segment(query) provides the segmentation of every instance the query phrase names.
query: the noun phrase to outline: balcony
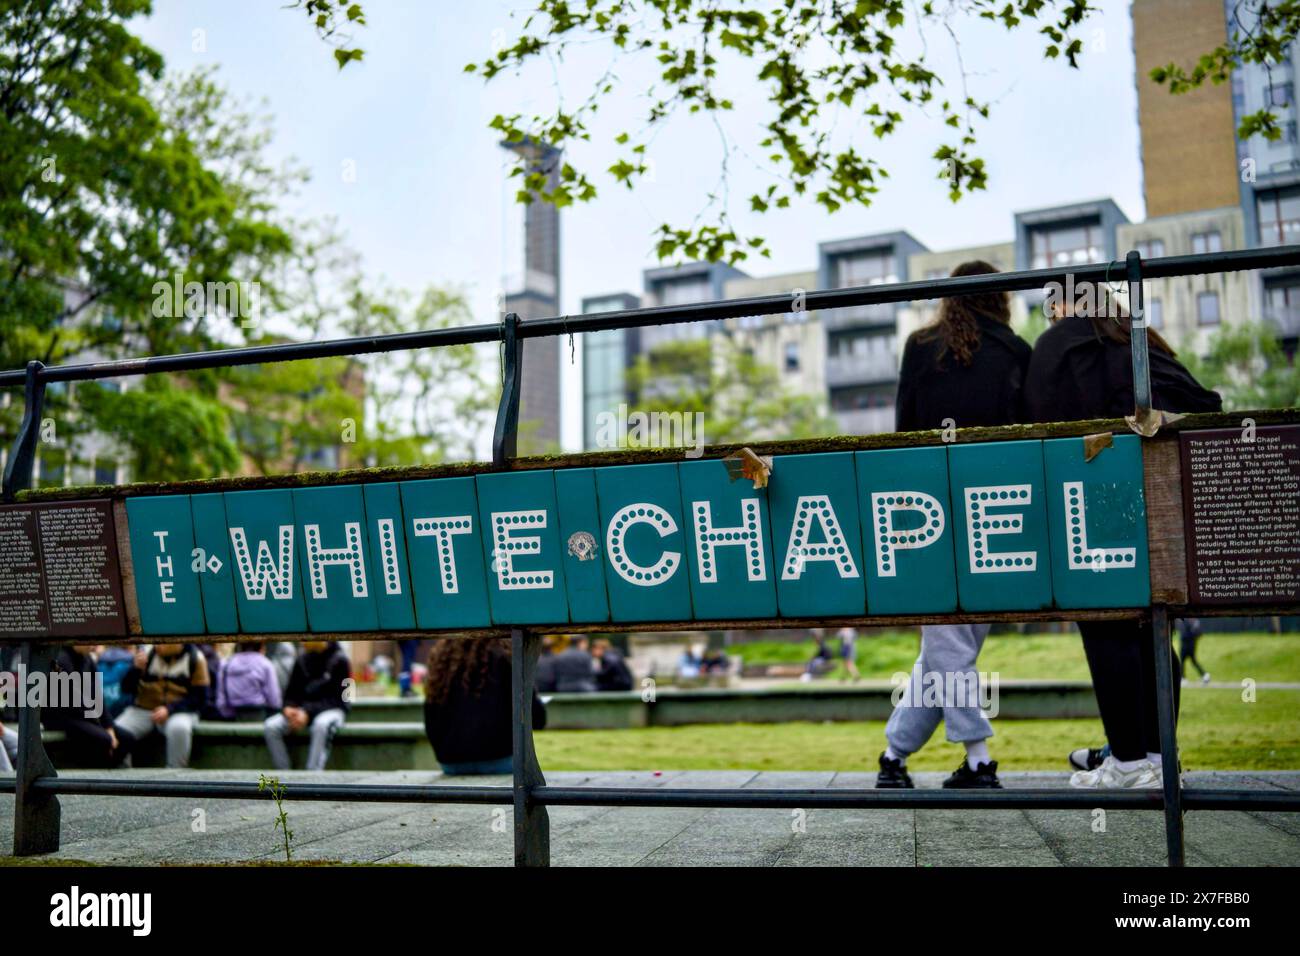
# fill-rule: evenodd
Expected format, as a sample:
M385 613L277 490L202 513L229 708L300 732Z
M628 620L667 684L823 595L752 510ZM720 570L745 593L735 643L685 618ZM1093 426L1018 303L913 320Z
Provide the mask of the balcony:
M833 413L841 434L850 435L860 435L893 432L895 423L895 408L891 405L882 407L859 409L835 409Z
M1283 339L1292 338L1300 336L1300 306L1266 306L1264 314L1266 322L1274 328L1278 337Z
M895 325L898 303L881 303L835 309L819 310L819 315L825 328L832 330L841 328L890 326Z
M828 357L826 363L826 379L829 387L876 384L896 380L898 371L894 356L887 351L863 355L850 353Z

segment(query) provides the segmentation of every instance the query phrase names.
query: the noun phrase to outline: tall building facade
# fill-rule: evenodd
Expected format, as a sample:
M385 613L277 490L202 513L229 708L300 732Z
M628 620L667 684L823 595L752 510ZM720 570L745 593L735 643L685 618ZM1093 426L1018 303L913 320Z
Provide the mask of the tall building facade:
M1142 169L1149 226L1169 229L1172 245L1189 246L1179 238L1184 224L1207 216L1216 221L1225 249L1300 243L1300 132L1297 125L1296 77L1300 44L1293 44L1277 64L1243 64L1233 72L1230 84L1210 85L1176 96L1150 79L1150 69L1172 62L1187 66L1237 33L1256 29L1256 9L1235 0L1133 0L1133 42L1142 148ZM1300 338L1300 270L1288 268L1248 275L1243 284L1245 317L1272 323L1284 345L1293 353ZM1244 118L1266 108L1276 115L1281 135L1276 141L1257 135L1244 140L1236 134ZM1198 308L1214 309L1210 292L1221 292L1221 304L1241 298L1241 289L1196 289ZM1227 211L1230 206L1240 211L1240 229ZM1201 241L1186 251L1209 251Z
M533 200L525 203L524 224L524 272L514 287L506 289L503 308L525 320L560 315L560 210L552 203ZM525 340L521 375L520 418L530 423L528 436L542 448L558 444L560 436L560 338L551 336ZM561 152L552 147L527 140L502 143L504 148L520 157L530 172L540 172L546 179L548 191L558 186Z

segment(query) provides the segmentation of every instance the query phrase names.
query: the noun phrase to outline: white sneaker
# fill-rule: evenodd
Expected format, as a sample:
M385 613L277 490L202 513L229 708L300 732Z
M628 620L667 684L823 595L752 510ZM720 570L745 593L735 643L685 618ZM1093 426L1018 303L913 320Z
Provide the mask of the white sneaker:
M1161 769L1147 760L1140 761L1134 768L1126 770L1119 767L1113 755L1107 757L1100 766L1093 770L1077 772L1070 777L1070 785L1076 788L1099 789L1108 789L1161 788L1163 784Z
M1201 680L1202 685L1208 685L1211 680L1211 675L1207 672L1202 675Z

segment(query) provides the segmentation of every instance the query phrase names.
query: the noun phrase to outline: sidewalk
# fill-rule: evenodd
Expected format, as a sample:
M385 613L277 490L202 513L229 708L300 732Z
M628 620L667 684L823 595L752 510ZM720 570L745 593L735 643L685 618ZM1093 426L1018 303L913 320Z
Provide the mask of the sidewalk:
M1103 832L1095 832L1092 810L813 810L806 813L797 832L798 810L560 807L550 808L552 859L554 865L937 866L968 865L1164 865L1163 814L1149 811L1110 811ZM63 842L59 857L101 864L208 863L284 859L271 800L249 801L62 796ZM486 806L295 802L286 801L295 860L428 865L511 865L513 849L510 809ZM1192 812L1186 817L1187 863L1192 866L1300 865L1300 813ZM865 773L708 771L650 773L625 771L594 774L567 772L548 774L548 783L571 786L722 787L870 787L875 780ZM1187 773L1187 785L1300 790L1300 772ZM281 775L291 793L294 782L431 783L439 775L421 771L366 773L296 771ZM118 771L142 778L257 779L252 771ZM1065 773L1007 773L1003 779L1007 787L1065 786ZM0 795L0 852L10 852L13 821L13 797ZM944 774L917 773L918 786L938 787ZM477 778L473 783L506 784L507 778ZM207 832L193 831L201 809Z

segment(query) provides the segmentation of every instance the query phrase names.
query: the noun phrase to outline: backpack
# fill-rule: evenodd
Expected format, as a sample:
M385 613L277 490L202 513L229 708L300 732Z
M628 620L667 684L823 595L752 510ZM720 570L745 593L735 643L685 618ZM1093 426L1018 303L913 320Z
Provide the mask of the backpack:
M132 701L132 697L124 692L122 686L124 679L133 666L133 655L127 650L119 648L109 648L100 657L97 663L97 669L102 676L102 683L105 712L112 717L118 717Z

